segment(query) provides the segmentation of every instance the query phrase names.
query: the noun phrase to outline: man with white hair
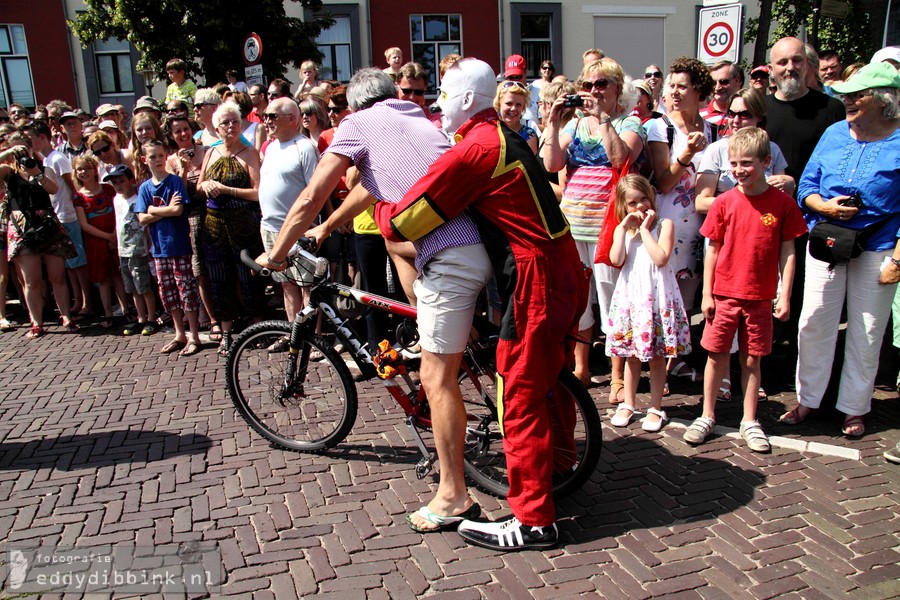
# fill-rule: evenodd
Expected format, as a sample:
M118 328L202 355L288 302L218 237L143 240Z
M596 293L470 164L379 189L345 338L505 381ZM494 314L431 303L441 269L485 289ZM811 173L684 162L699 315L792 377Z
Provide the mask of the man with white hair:
M404 262L392 253L405 289L414 288L422 353L420 375L431 411L435 446L440 464L439 490L430 503L408 517L409 526L419 532L436 531L456 524L463 517L477 517L481 508L468 497L464 474L465 409L457 379L462 357L471 328L477 296L491 276L491 265L475 225L468 215L459 215L415 242L415 269L399 269ZM398 202L436 159L449 148L448 140L426 117L419 105L399 99L392 79L380 69L363 68L353 75L347 88L347 100L354 113L344 118L307 187L296 199L270 252L257 258L258 264L277 270L284 269L289 248L305 233L345 171L354 164L361 175L360 182L328 221L340 225L369 207L372 197L385 202ZM319 227L313 235L320 241L331 232Z
M508 500L514 516L502 522L486 523L464 520L457 530L468 542L501 551L550 548L559 541L552 492L553 470L571 468L573 464L560 464L553 447L565 446L573 432L554 426L551 414L566 413L572 408L572 398L556 384L559 372L573 355L573 338L586 303L589 269L582 264L568 225L544 171L525 141L499 120L493 102L496 86L490 65L469 57L448 68L442 80L439 99L443 129L453 133L457 144L437 160L397 205L376 204L376 217L383 234L396 240L415 240L469 208L491 257L504 308L496 357L499 416L510 485Z

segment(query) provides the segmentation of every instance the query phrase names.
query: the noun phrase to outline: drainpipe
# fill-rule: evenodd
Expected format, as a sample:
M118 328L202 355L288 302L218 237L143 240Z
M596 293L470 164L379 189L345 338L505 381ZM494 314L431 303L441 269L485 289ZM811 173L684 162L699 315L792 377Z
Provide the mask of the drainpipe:
M499 42L500 48L499 63L502 71L506 54L507 56L505 45L505 20L503 4L505 0L498 0L499 30Z
M371 66L374 66L373 44L372 39L372 31L370 11L370 4L369 0L364 0L364 11L365 25L367 34L369 62Z

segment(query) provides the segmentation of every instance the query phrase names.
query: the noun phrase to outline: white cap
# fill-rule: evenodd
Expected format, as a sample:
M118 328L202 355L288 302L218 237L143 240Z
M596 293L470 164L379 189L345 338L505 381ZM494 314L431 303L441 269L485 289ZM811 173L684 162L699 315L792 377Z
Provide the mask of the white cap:
M890 60L900 64L900 46L888 46L877 51L872 57L871 61L872 63Z
M98 127L102 130L108 128L118 129L116 122L112 120L104 120L99 123Z

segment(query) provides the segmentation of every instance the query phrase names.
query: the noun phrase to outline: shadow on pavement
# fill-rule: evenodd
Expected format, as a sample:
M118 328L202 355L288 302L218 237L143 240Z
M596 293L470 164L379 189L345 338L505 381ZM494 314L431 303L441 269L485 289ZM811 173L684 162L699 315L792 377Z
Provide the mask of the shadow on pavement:
M205 453L212 445L212 440L204 435L135 430L115 430L81 435L69 435L37 440L0 443L0 470L14 470L52 468L65 471L86 468L94 468L125 463L145 463L168 459L180 455Z
M765 476L760 472L735 466L724 461L700 456L676 455L656 440L630 436L605 441L598 469L581 490L557 502L557 514L564 543L580 543L605 538L613 539L632 530L675 525L713 518L733 511L751 501L756 488L764 484Z

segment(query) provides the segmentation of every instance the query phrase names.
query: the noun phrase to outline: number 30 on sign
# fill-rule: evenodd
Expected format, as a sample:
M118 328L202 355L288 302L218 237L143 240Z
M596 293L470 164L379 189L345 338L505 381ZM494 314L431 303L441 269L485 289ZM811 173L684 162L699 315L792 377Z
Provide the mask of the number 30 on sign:
M742 4L702 8L700 14L698 33L698 58L703 62L709 64L722 60L728 60L736 63L739 59L741 22Z

